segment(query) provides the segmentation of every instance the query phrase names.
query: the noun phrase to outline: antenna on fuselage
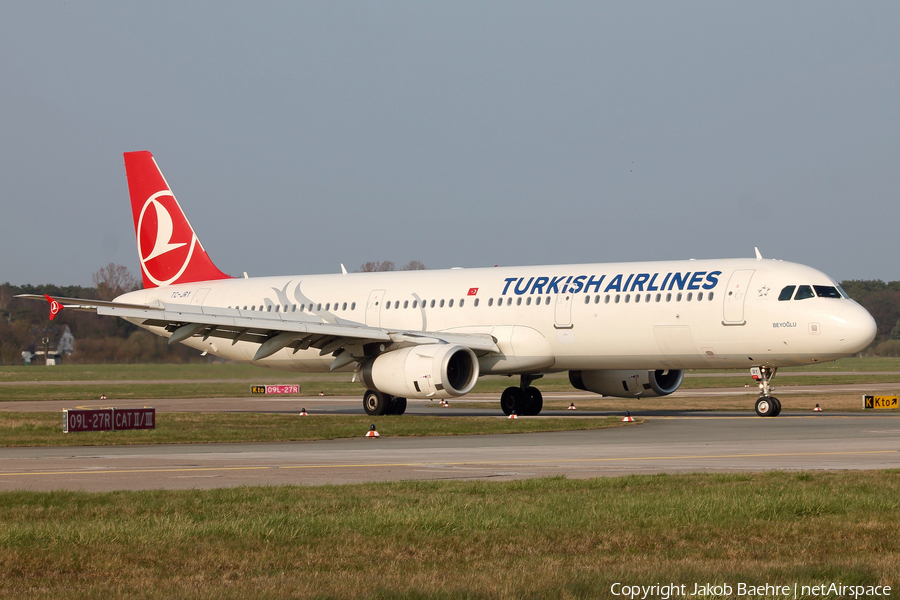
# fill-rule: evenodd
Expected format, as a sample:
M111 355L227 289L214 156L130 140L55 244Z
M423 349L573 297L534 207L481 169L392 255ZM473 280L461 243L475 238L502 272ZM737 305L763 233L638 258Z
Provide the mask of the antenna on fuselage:
M763 258L758 248L759 247L754 247L756 258L759 261L763 260Z
M343 263L340 264L342 274L346 275L348 273Z

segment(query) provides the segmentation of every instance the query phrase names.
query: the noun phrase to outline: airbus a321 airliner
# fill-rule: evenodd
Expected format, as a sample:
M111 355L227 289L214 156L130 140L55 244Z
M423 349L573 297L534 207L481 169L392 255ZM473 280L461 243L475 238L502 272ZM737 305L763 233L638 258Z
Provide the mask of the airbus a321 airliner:
M603 395L635 399L672 394L681 384L685 368L748 368L761 384L755 409L759 416L777 416L782 407L769 385L778 368L834 360L860 351L873 340L877 330L873 318L825 274L810 267L776 260L736 259L558 265L368 273L335 274L232 279L213 264L149 151L127 152L124 156L144 288L108 301L50 297L51 318L64 307L123 318L155 333L224 358L277 369L306 372L353 368L367 388L362 404L369 415L403 414L408 398L437 399L467 395L481 374L517 375L520 383L503 391L500 403L505 414L536 415L542 410L542 394L532 383L545 374L567 371L573 387Z

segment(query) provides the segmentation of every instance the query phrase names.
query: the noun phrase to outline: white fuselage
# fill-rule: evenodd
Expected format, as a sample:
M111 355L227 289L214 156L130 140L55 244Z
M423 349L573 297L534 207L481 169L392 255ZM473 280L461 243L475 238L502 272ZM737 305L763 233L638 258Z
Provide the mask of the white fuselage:
M779 301L779 295L786 286L838 287L826 274L802 265L773 260L725 259L632 263L560 265L229 279L148 289L125 294L117 301L144 303L159 301L208 307L237 308L248 317L263 311L270 318L369 326L399 331L479 333L493 335L501 352L479 356L481 373L541 373L578 369L653 369L779 367L833 360L862 350L875 336L875 322L865 310L847 297L815 297ZM328 370L334 358L315 349L297 351L287 348L259 361L252 361L259 344L194 337L183 343L222 357L287 370L310 371ZM161 335L170 335L160 327L146 327Z

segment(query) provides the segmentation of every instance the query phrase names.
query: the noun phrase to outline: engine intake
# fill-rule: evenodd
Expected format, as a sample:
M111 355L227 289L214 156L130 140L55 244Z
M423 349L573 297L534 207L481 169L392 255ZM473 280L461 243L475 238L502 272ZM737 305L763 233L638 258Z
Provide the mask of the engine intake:
M574 370L569 372L569 380L574 387L581 390L593 392L604 396L621 397L655 397L668 395L676 391L683 381L684 370L663 370L641 371L617 370Z
M471 349L459 345L439 344L428 344L399 349L384 353L363 363L360 369L361 379L368 388L399 397L412 398L445 398L461 396L471 391L479 377L479 362Z

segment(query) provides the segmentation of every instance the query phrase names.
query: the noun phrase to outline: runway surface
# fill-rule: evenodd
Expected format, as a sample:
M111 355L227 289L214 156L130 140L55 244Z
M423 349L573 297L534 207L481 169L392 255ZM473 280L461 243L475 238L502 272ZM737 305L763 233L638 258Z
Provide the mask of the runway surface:
M690 413L649 413L644 423L601 430L530 434L446 437L357 439L314 442L0 449L0 490L24 489L39 490L69 489L93 491L232 487L241 485L332 484L403 480L504 480L555 475L582 478L633 473L710 472L900 468L900 416L895 413L799 414L782 413L778 418L760 418L750 413ZM327 412L360 412L359 399L330 399L321 405L332 407ZM434 414L439 411L419 405L410 409ZM482 414L482 409L471 409L461 414Z

